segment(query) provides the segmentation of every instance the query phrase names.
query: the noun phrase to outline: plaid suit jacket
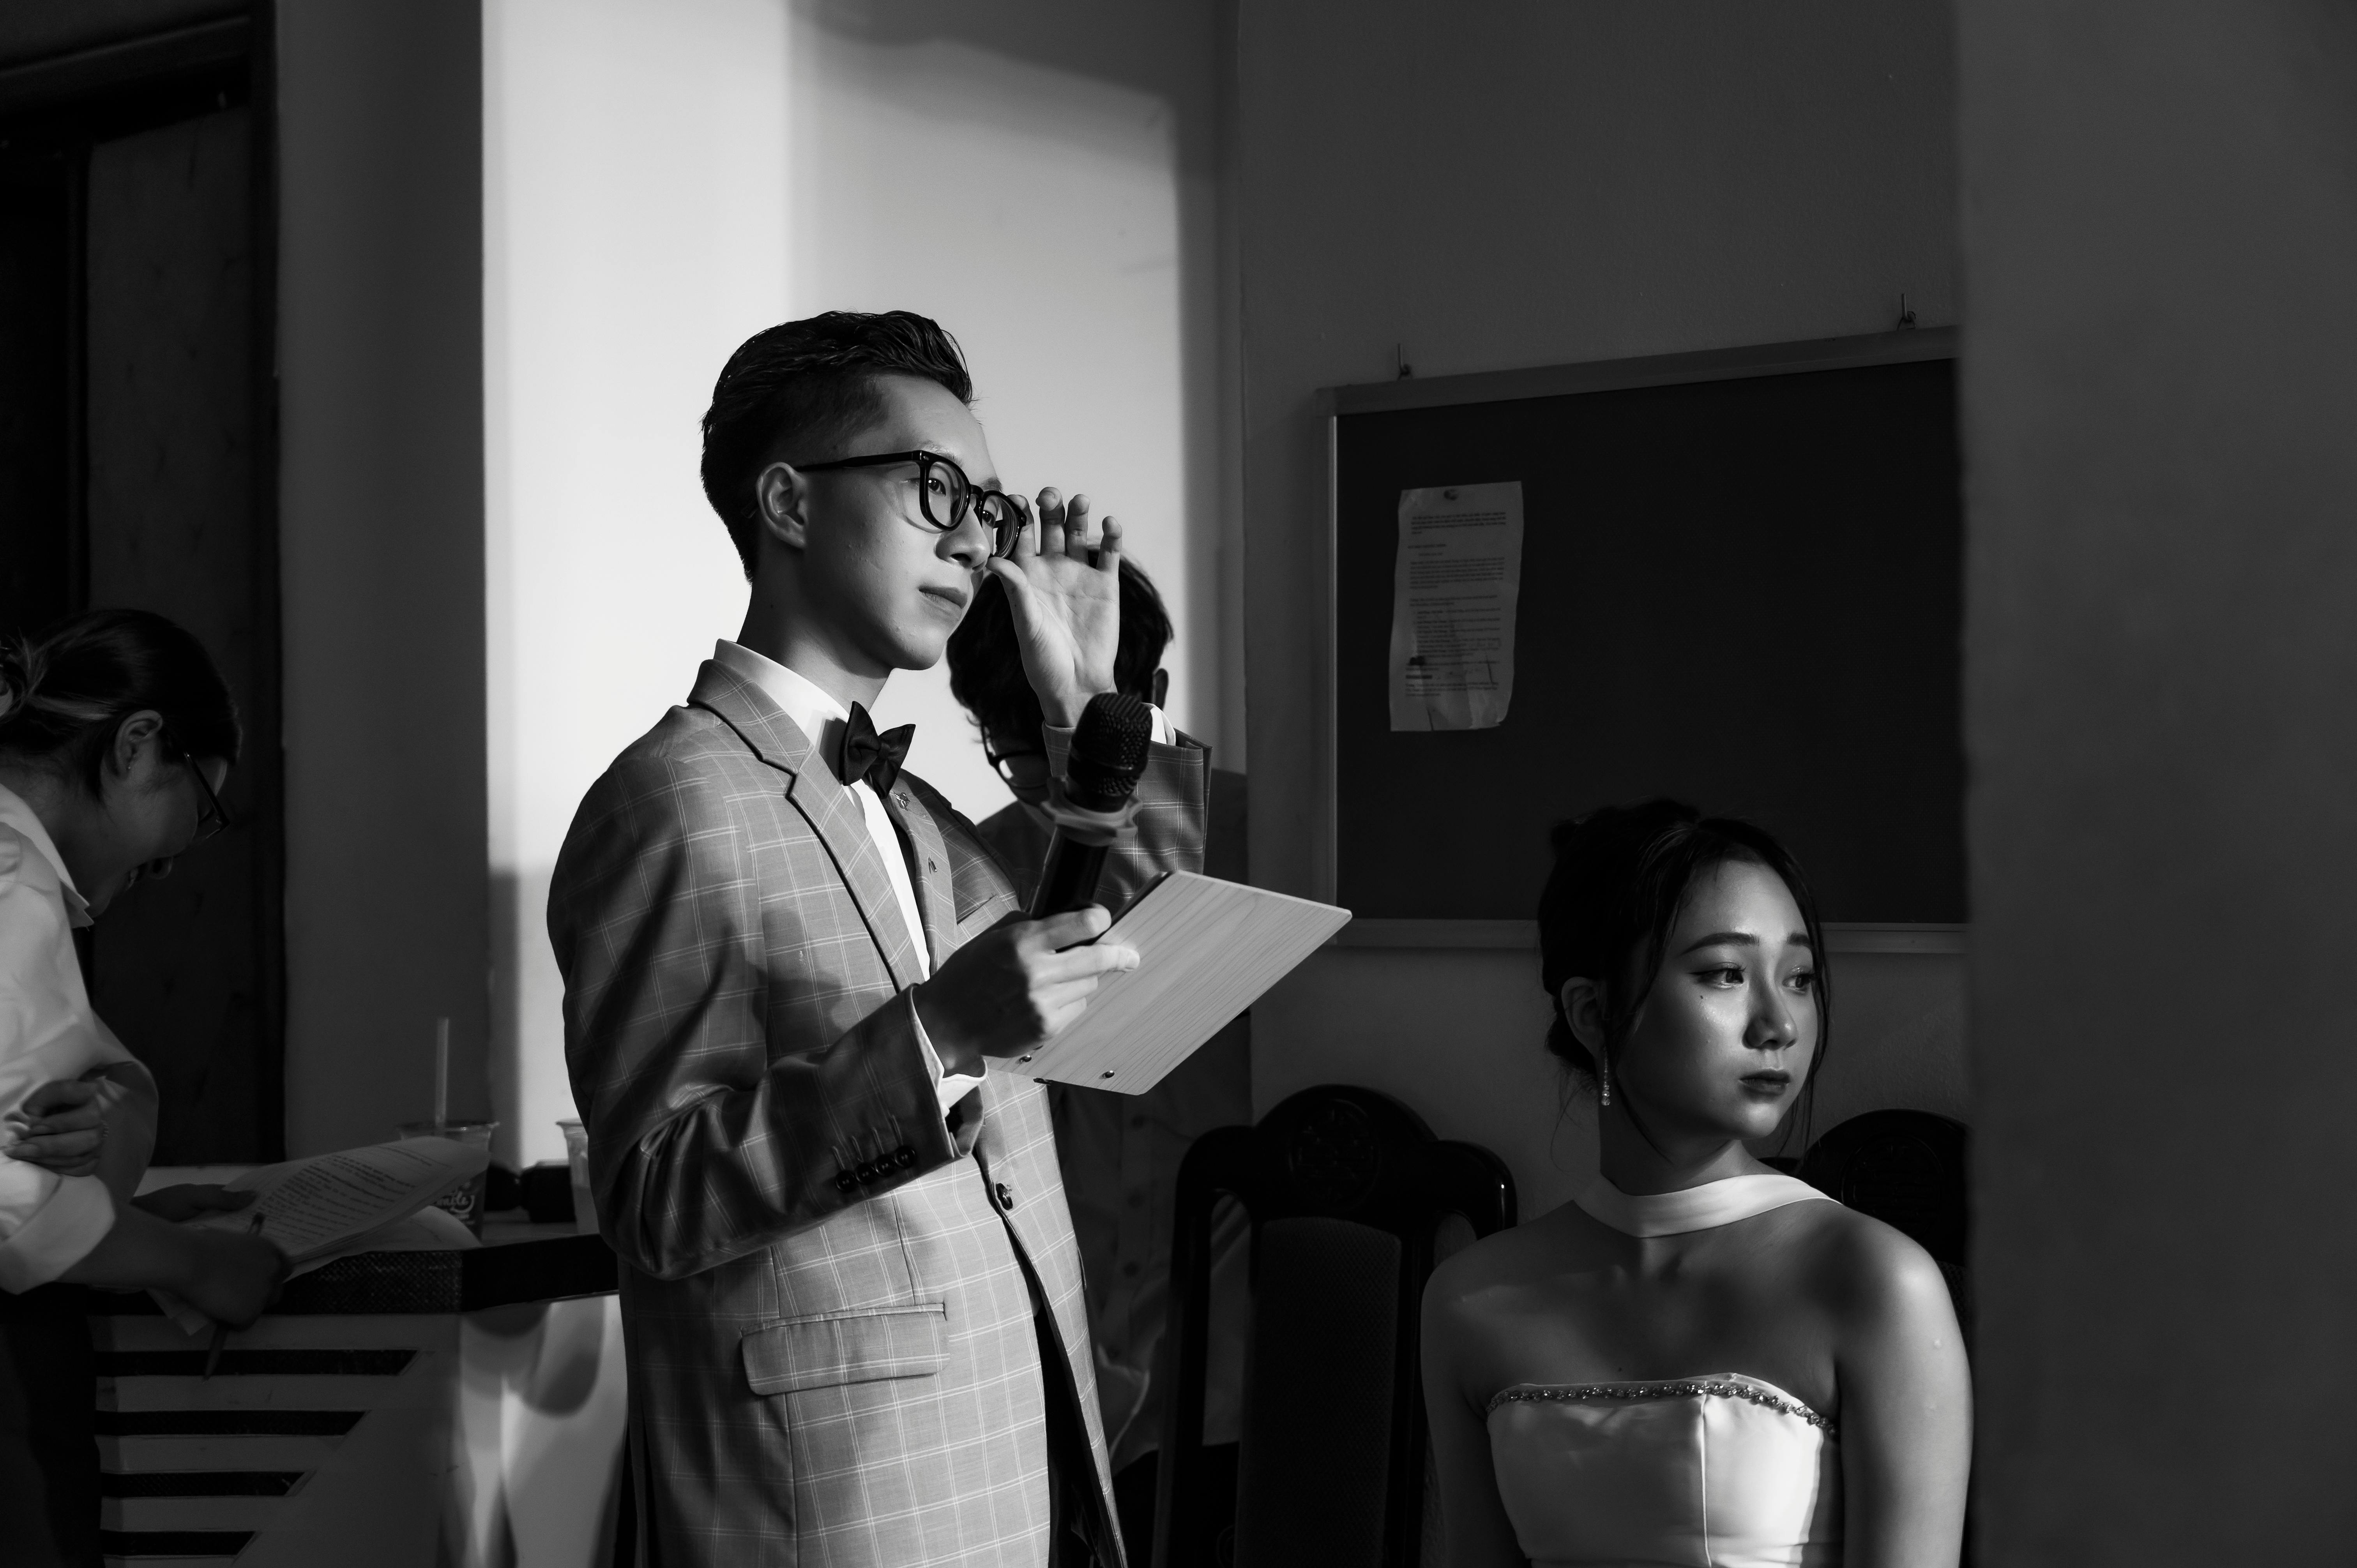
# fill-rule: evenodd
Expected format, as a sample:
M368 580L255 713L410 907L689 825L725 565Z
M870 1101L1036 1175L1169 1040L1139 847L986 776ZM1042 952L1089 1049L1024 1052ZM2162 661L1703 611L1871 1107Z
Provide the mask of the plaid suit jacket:
M1114 1515L1077 1253L1041 1087L993 1068L945 1125L913 1026L914 950L856 800L764 693L706 661L689 698L618 758L583 800L556 864L547 918L562 973L568 1069L586 1125L600 1228L620 1258L635 1466L650 1560L664 1568L799 1565L1041 1564L1048 1561L1047 1399L1077 1399L1108 1520ZM928 787L905 774L885 802L905 842L934 963L1018 906L1008 880L966 821ZM1125 899L1157 872L1200 866L1207 808L1208 751L1188 742L1155 748L1140 789L1139 834L1108 863L1108 895ZM1041 1366L1042 1326L1063 1366ZM1049 736L1055 767L1069 736Z

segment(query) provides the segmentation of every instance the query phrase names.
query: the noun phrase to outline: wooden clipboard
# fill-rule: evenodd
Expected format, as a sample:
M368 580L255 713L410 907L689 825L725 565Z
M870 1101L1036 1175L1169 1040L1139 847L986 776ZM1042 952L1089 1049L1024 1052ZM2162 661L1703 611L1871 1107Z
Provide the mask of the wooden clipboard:
M1157 883L1123 912L1098 941L1131 947L1140 955L1140 966L1105 980L1081 1017L1062 1033L1024 1056L993 1064L1025 1077L1135 1094L1148 1090L1338 931L1352 917L1346 909L1191 873L1174 873Z

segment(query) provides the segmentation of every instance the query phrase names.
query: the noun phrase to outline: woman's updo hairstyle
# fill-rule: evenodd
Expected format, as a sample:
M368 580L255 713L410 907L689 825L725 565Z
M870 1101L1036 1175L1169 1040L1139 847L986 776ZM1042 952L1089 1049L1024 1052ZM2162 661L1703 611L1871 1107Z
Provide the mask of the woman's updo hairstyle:
M1562 1004L1563 987L1573 978L1589 978L1600 986L1607 1057L1615 1056L1652 986L1670 933L1696 879L1724 864L1757 864L1781 877L1801 912L1817 964L1816 991L1819 1030L1813 1064L1822 1062L1829 1034L1832 997L1817 908L1798 864L1769 832L1738 819L1704 818L1693 806L1661 798L1635 806L1605 808L1557 826L1552 836L1555 863L1540 899L1538 912L1543 982L1555 1005L1546 1047L1581 1081L1594 1082L1598 1063L1570 1027Z
M93 796L101 790L104 762L123 720L145 709L160 714L174 756L235 762L242 738L233 698L203 646L185 629L160 615L135 609L93 609L58 622L36 639L0 639L0 754L38 762L77 779Z

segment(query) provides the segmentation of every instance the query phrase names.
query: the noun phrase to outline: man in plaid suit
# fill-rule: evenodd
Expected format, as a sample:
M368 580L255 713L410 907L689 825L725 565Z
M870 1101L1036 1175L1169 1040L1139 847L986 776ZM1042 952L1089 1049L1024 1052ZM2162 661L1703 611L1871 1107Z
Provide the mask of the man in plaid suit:
M565 982L568 1068L586 1123L601 1230L620 1257L643 1561L662 1565L1120 1564L1078 1260L1042 1090L996 1067L1069 1025L1104 974L1136 963L1126 949L1078 946L1109 923L1102 908L1031 923L975 832L938 793L898 769L906 733L877 736L866 712L892 671L932 665L985 570L1006 585L1058 769L1082 706L1114 685L1119 527L1044 490L1037 511L999 493L956 345L924 317L832 314L764 331L731 357L705 420L705 486L743 556L753 593L743 631L702 667L688 699L614 761L578 810L554 872L548 922ZM1207 806L1207 754L1157 718L1135 837L1112 858L1103 895L1116 905L1160 871L1200 867Z

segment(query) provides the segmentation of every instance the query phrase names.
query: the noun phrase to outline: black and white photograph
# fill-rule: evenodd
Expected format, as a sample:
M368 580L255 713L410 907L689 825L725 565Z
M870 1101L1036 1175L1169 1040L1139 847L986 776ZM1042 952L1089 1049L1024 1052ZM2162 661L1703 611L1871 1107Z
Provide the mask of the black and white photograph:
M2357 7L2317 0L0 0L0 1568L2190 1568L2341 1562L2357 1537L2357 1241L2343 1180L2357 1070Z

